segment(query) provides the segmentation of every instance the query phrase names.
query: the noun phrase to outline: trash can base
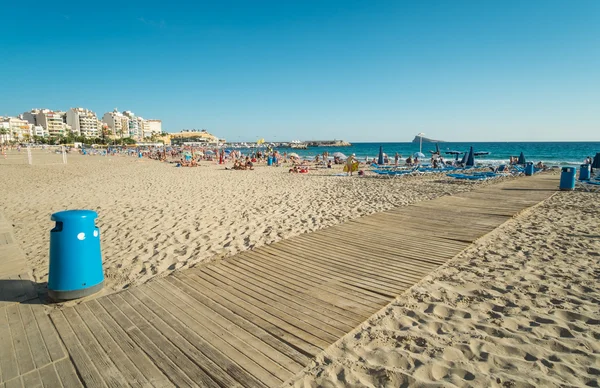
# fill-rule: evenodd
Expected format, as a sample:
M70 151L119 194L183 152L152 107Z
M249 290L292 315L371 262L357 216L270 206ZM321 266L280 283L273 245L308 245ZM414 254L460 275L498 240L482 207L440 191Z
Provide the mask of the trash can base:
M83 289L67 291L48 290L48 295L50 299L57 302L69 300L76 299L91 295L96 293L100 291L103 287L105 281L103 281L93 286Z
M560 188L560 191L574 191L574 188Z

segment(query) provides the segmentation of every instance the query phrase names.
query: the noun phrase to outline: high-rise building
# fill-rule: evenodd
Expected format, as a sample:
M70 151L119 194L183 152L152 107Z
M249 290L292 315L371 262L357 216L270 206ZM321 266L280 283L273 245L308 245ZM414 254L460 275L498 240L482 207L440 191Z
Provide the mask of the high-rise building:
M120 113L116 107L112 112L108 112L104 114L102 121L107 124L111 135L119 138L128 137L129 135L129 118Z
M98 124L99 122L95 113L87 109L81 108L71 108L67 113L66 117L67 124L71 126L72 130L74 133L88 137L98 137L100 128Z
M31 130L34 124L31 124L21 117L2 117L0 120L0 128L4 129L7 133L3 137L3 141L17 141L30 140L32 135Z
M49 136L61 136L65 134L66 126L66 113L62 111L54 111L47 109L32 109L31 111L23 113L23 118L35 126L41 126Z
M128 124L129 132L129 136L137 140L141 140L143 136L143 119L139 117L135 116L134 112L128 111L124 111L123 113L129 120Z

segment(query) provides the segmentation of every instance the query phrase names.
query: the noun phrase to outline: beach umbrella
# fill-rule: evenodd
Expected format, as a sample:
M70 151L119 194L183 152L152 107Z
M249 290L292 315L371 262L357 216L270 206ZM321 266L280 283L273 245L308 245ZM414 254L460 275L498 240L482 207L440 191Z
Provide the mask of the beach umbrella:
M469 153L467 157L466 164L464 165L469 166L474 166L474 155L473 148L471 145Z
M521 165L525 165L526 164L526 160L523 152L521 152L519 157L518 160L517 164Z
M379 165L383 165L384 163L384 159L383 148L381 145L380 147L378 159L378 163Z
M479 152L474 152L474 156L476 156L489 155L490 153L491 152L483 151L477 151Z
M335 152L331 155L335 158L343 159L347 159L347 156L344 154L340 152Z
M594 158L592 165L592 168L596 168L600 169L600 153L597 153L595 157Z
M206 150L205 153L208 154L214 154L214 151L210 150Z
M460 163L464 165L466 163L468 156L469 153L467 152L465 152L462 158Z
M420 152L417 152L413 154L413 157L418 158L424 158L425 156L424 154Z
M291 158L293 157L294 158L298 158L299 160L299 155L296 153L291 153L287 155Z

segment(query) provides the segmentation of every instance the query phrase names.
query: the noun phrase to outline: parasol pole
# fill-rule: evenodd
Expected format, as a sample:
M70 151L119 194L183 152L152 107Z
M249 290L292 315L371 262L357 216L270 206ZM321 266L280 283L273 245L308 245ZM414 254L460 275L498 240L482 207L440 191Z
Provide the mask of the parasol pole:
M422 153L422 137L426 134L422 133L419 133L418 135L420 138L420 151L418 152Z

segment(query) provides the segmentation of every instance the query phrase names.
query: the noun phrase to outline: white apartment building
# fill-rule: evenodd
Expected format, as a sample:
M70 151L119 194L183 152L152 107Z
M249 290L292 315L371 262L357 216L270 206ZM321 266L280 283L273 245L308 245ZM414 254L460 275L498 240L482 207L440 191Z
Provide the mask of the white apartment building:
M31 131L32 136L43 137L48 137L49 135L48 130L43 127L44 126L38 125L33 125Z
M26 120L20 117L1 117L0 128L5 129L7 133L2 136L3 141L18 141L29 140L32 135L31 130L33 126Z
M22 117L35 126L39 126L43 127L47 136L61 136L65 134L66 128L66 113L62 111L54 111L47 109L32 109L31 111L23 113Z
M112 135L121 138L125 137L129 137L129 119L130 118L119 112L116 107L113 112L109 112L105 113L102 119L103 123L107 124L110 131Z
M153 119L150 119L146 120L148 130L152 133L154 134L158 134L162 133L162 121L160 120Z
M143 118L135 116L134 112L128 111L124 111L123 113L129 120L128 124L129 132L129 136L137 140L141 140L143 137L143 122L144 122Z
M67 124L71 126L72 131L77 134L82 135L88 137L98 137L100 129L98 124L99 122L95 113L90 110L82 108L70 108L66 116L67 120Z

